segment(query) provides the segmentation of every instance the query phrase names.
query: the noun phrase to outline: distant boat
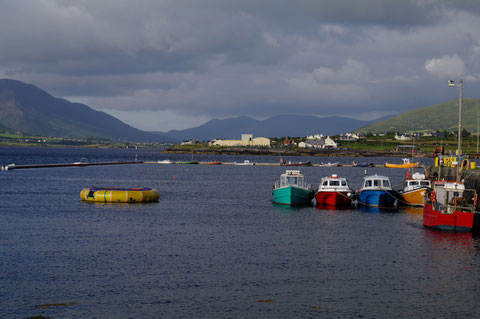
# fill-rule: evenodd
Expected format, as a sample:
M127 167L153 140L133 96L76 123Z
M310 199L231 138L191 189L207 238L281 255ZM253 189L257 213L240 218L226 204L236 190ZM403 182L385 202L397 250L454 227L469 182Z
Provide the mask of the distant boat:
M359 190L357 198L358 198L358 203L362 205L377 207L393 207L397 198L397 193L392 190L390 180L387 176L373 175L364 177L361 189Z
M248 166L255 165L255 163L253 162L248 161L250 160L244 160L244 162L234 162L235 165L239 165Z
M401 164L397 164L385 163L385 167L390 168L416 168L420 167L420 163L419 162L415 162L413 163L409 161L411 160L407 158L403 158L403 163Z
M317 166L322 167L335 167L340 166L339 162L335 162L333 163L329 162L327 163L322 163Z
M311 186L306 184L303 175L297 170L287 170L274 185L273 196L273 200L275 203L289 205L306 205L310 204L314 196L314 192Z
M166 159L167 160L163 160L156 162L159 164L174 164L174 162L170 160Z
M361 162L363 163L357 163L354 161L352 161L352 167L375 167L375 164L373 163Z
M73 163L74 166L88 166L89 164L88 165L88 160L86 158L82 158L80 161L76 162Z
M423 210L423 226L430 228L448 231L472 231L475 227L475 221L478 217L474 217L478 212L475 211L477 200L477 195L475 190L467 190L462 182L458 181L450 181L441 180L433 182L433 190L427 194L426 201Z
M431 183L426 174L421 174L416 172L412 175L410 170L409 170L405 179L404 184L403 190L399 192L399 196L400 194L403 204L417 206L424 206L424 197L428 189L431 189Z
M288 162L282 159L280 159L280 165L283 166L312 166L312 163L310 162L294 162L288 161Z
M340 177L336 174L332 174L331 176L322 178L315 197L317 205L344 206L351 205L353 193L348 184L348 181L344 177Z
M181 161L177 162L177 164L199 164L199 162L195 161Z
M220 165L223 163L219 161L215 161L213 162L202 162L199 164L208 165Z

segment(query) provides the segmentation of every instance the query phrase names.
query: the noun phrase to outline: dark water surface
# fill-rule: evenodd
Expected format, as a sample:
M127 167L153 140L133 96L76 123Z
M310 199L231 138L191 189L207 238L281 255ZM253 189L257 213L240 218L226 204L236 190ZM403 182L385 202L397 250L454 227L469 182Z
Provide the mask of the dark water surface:
M56 318L312 318L403 318L410 317L433 318L480 317L480 241L473 235L435 232L423 228L421 210L405 209L381 211L371 209L323 210L315 207L293 208L272 204L272 184L285 169L277 166L140 165L131 165L35 169L0 172L1 195L0 208L0 318L22 318L41 315ZM74 162L85 156L90 161L133 160L136 154L142 160L180 159L180 155L163 155L158 150L62 149L11 149L0 149L0 165L65 162ZM96 204L80 202L80 189L91 186L126 187L150 187L159 189L161 202L150 204ZM321 177L334 173L346 176L357 190L364 172L363 168L329 168L307 167L301 169L308 181L317 187ZM275 157L196 156L200 160L279 162ZM405 173L402 169L369 168L367 172L390 176L395 187L400 189ZM401 162L398 158L364 159L376 163ZM313 163L338 161L334 158L309 157ZM338 158L342 163L351 163L352 158Z

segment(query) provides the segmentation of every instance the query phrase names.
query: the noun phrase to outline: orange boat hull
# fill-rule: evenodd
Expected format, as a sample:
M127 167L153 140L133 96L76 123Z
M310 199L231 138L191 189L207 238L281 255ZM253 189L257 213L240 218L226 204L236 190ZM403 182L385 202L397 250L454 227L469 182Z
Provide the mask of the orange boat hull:
M420 167L420 163L418 162L414 162L416 163L397 164L395 164L385 163L385 167L390 168L416 168Z
M405 192L401 194L402 199L406 205L423 206L424 204L424 197L427 189L425 188L421 188Z

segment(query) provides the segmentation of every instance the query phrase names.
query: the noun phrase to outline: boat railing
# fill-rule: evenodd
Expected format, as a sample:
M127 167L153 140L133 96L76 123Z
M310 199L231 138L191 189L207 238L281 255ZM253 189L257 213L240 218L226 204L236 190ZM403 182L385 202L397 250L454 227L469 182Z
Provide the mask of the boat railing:
M472 189L467 189L463 191L463 193L457 196L449 196L447 195L443 202L434 197L432 189L427 189L424 200L425 203L433 204L435 210L445 211L446 206L448 208L447 211L475 212L477 204L476 201L476 190Z
M290 183L286 180L277 180L274 185L274 189L281 188L290 186L294 186L307 189L312 189L312 185L311 184L307 184L303 179L301 179L296 182L298 183Z

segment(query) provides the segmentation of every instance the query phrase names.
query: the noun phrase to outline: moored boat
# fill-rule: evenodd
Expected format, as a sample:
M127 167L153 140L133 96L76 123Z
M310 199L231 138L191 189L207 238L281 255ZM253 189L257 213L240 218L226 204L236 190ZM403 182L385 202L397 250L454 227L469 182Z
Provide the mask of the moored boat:
M181 161L177 162L177 164L199 164L199 162L195 161Z
M212 162L202 162L199 164L208 165L220 165L223 163L219 161L214 161Z
M166 159L164 160L160 160L156 163L161 164L174 164L174 162L170 160Z
M329 162L327 163L322 163L317 166L322 167L335 167L340 166L339 162L335 162L333 163Z
M413 162L413 163L407 158L403 158L403 163L401 164L399 164L385 163L385 167L390 168L416 168L420 167L420 163L418 162Z
M273 200L275 203L289 205L306 205L310 204L314 196L314 192L311 186L305 183L304 176L297 170L288 170L283 174L281 175L279 180L274 184L273 195Z
M475 190L465 189L463 182L457 181L448 181L441 180L434 181L432 191L427 193L423 210L423 226L438 230L462 232L476 230L478 226L480 214L476 211L477 195Z
M417 172L411 174L411 171L408 171L404 183L403 190L398 193L401 197L401 202L406 205L420 206L424 206L424 197L427 191L427 190L431 188L431 183L425 171L425 174L421 174Z
M392 207L394 206L398 196L396 192L392 190L390 180L387 176L373 175L364 177L361 189L359 190L357 198L359 204L368 206L379 207Z
M288 162L282 159L280 159L280 165L283 166L312 166L312 163L310 162L294 162L288 161Z
M316 204L319 205L342 206L346 206L351 205L353 193L348 184L348 182L345 177L340 177L336 174L332 174L331 176L322 178L316 194L315 193Z
M234 162L235 165L244 166L248 166L255 165L255 163L253 162L248 161L250 160L244 160L244 162Z

